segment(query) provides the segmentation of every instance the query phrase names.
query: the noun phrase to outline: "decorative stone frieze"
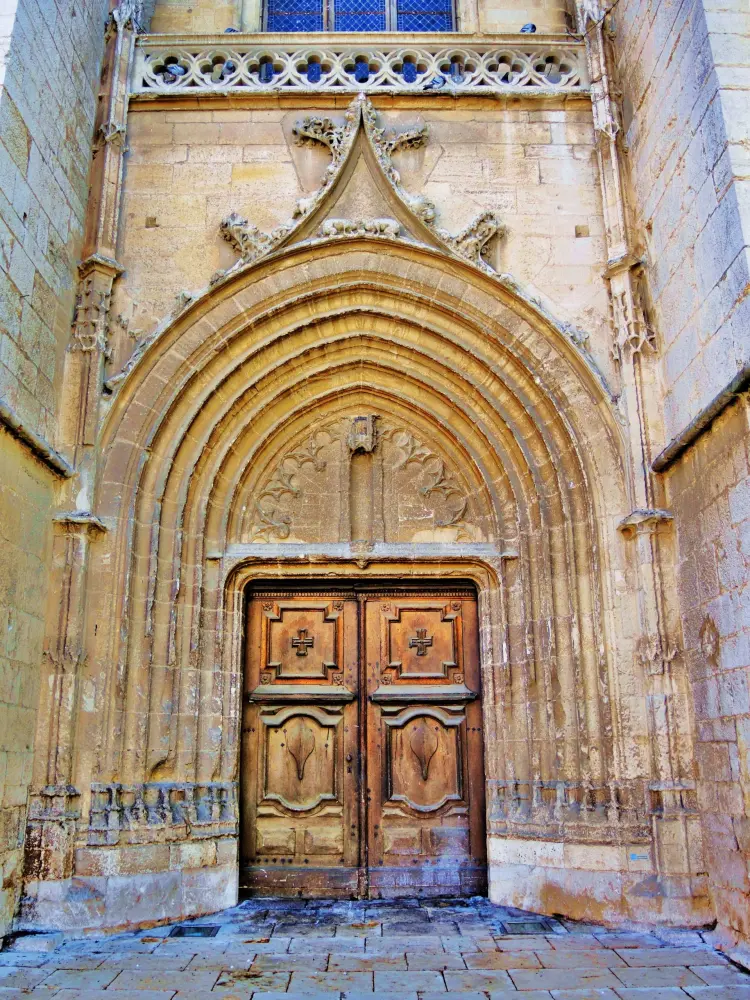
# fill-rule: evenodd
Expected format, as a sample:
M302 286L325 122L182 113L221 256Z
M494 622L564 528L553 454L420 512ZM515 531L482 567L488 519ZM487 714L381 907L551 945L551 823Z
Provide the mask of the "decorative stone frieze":
M352 220L346 219L330 219L323 223L318 231L319 236L326 238L355 235L397 238L402 230L400 224L397 220L386 218L369 220L361 219Z
M89 846L199 839L236 835L238 830L237 791L235 782L192 783L188 782L147 782L138 784L92 783L87 842Z
M334 40L327 34L316 45L309 34L278 41L267 35L233 35L231 41L225 36L177 36L166 41L160 36L140 37L131 87L133 95L183 95L193 93L262 93L287 91L452 94L514 94L587 93L588 85L583 44L565 37L540 39L529 45L519 44L518 36L467 36L458 41L454 35L414 35L406 47L402 35L386 35L363 47L361 38L343 34ZM129 16L138 23L138 12Z
M586 843L647 843L650 839L650 795L646 782L612 782L606 785L566 780L488 780L488 813L490 833L507 836L534 839L538 837L566 839Z

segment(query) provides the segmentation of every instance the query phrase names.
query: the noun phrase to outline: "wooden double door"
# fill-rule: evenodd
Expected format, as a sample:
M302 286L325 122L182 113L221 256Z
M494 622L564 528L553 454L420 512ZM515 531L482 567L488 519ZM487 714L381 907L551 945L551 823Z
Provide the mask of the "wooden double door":
M334 589L327 591L286 592L258 587L247 602L247 642L242 735L240 889L253 894L313 897L382 898L412 895L472 895L486 892L486 857L483 755L476 598L471 590Z

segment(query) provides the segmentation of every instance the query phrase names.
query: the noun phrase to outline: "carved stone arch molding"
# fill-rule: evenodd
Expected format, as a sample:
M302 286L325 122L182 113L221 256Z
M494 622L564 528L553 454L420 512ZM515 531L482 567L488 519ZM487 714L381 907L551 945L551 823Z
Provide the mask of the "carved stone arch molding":
M632 670L634 575L616 527L628 505L622 438L607 389L574 344L527 302L467 262L427 247L345 235L328 244L299 244L238 272L179 315L145 350L112 396L101 436L103 463L96 513L110 529L91 557L88 649L83 682L95 711L81 711L81 742L80 787L231 787L237 776L243 589L252 578L471 578L479 588L491 882L493 899L582 916L628 916L637 881L608 869L587 879L585 896L565 887L577 866L600 870L602 852L651 851L645 795L649 776L648 723ZM512 881L513 866L543 842L558 861L534 867L535 877ZM364 518L345 502L362 488L362 477L385 501ZM412 513L393 516L400 502ZM580 851L568 865L569 845Z

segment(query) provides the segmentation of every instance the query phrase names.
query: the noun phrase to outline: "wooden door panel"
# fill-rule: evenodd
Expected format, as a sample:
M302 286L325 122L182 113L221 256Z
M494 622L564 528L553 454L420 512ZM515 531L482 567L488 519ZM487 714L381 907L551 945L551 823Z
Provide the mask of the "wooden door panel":
M463 770L461 758L462 742L458 729L465 721L465 715L451 716L437 708L424 709L409 707L392 717L384 717L386 744L384 757L385 781L387 792L386 803L402 802L410 809L418 812L429 813L440 810L448 801L463 800Z
M476 605L472 599L447 600L441 596L368 601L366 611L366 680L368 695L368 883L372 896L464 894L484 891L486 885L483 772Z
M285 598L251 600L248 611L248 653L245 683L242 774L242 842L241 887L262 895L350 896L358 891L360 865L358 754L358 640L356 600Z
M417 596L295 594L269 591L249 600L242 742L241 887L256 894L325 897L475 894L486 889L483 767L476 602L469 594L446 596L438 591Z
M337 801L341 796L338 788L337 745L341 739L342 714L329 712L322 708L310 706L304 708L288 707L261 714L262 734L262 762L264 781L261 802L277 801L289 812L306 812L326 801Z

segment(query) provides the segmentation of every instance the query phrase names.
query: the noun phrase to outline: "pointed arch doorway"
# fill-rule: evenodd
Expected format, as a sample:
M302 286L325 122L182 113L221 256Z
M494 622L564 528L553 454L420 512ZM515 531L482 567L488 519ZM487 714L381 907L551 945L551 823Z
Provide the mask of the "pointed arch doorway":
M423 584L367 581L320 585L310 581L291 589L261 582L249 588L247 607L247 651L242 732L240 890L257 895L356 898L485 894L487 885L483 758L476 593L470 584L441 586L434 580Z

